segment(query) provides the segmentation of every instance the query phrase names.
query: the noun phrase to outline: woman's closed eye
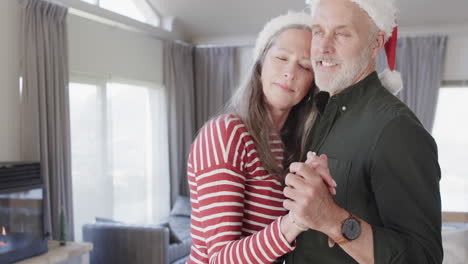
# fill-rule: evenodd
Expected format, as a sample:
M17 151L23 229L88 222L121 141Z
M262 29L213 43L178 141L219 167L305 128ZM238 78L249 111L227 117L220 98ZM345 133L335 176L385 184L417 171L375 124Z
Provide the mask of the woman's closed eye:
M299 64L300 68L307 71L311 71L311 69L312 71L311 66L302 64Z
M302 59L297 62L301 69L305 70L310 71L312 70L312 66L310 62L310 58L306 58L308 59Z
M286 57L282 56L276 56L276 59L283 61L286 61L288 59Z

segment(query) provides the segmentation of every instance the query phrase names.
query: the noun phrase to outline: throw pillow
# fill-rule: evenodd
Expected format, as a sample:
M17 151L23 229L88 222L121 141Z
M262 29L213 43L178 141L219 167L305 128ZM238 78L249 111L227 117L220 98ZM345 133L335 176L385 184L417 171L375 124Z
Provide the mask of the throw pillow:
M170 215L173 216L185 216L190 217L191 213L191 209L190 198L186 196L178 196L174 205L174 206L171 211Z

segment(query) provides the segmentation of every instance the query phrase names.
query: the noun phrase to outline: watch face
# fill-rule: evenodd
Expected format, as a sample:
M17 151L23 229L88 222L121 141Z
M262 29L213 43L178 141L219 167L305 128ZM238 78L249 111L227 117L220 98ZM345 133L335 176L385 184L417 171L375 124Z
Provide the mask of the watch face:
M343 224L343 226L342 231L344 236L349 240L354 240L358 238L361 233L361 227L360 223L356 218L352 217L347 219L346 220Z

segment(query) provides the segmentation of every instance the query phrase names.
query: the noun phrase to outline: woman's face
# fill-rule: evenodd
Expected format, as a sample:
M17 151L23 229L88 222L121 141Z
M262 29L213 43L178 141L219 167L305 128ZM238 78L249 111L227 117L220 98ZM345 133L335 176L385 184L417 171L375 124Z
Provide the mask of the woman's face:
M301 29L288 29L278 35L276 41L266 53L261 73L261 79L265 101L269 107L278 110L289 110L301 101L308 92L314 79L310 58L311 32Z

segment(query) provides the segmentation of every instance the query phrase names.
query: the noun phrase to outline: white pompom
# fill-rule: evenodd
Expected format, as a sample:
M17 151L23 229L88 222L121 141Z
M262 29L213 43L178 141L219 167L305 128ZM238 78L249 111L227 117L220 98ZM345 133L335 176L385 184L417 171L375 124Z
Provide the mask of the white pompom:
M399 93L403 87L403 83L401 75L401 73L397 71L390 71L388 68L381 73L379 74L379 78L383 86L393 94L395 95Z

